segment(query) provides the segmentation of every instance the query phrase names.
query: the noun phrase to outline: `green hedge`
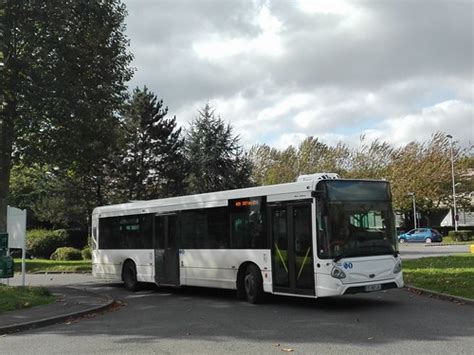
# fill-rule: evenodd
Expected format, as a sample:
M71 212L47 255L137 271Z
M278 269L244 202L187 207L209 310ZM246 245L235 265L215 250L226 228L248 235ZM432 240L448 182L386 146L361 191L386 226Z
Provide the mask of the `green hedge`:
M450 231L448 234L448 236L452 238L453 241L468 241L473 240L473 232L469 230L460 230L456 231Z
M82 259L85 260L91 260L92 258L91 249L90 247L86 247L81 251L82 257Z
M35 229L27 232L26 243L27 252L32 256L36 258L43 258L48 259L51 255L57 248L64 247L67 241L67 232L64 230L55 230Z
M69 247L63 247L56 249L56 250L53 254L52 252L50 259L55 260L61 261L82 260L82 256L81 251L75 248Z
M439 231L443 236L447 236L449 233L449 232L454 230L454 227L452 226L435 226L431 227ZM473 234L474 232L474 227L472 226L458 226L458 230L461 231L465 231L463 230L471 231Z

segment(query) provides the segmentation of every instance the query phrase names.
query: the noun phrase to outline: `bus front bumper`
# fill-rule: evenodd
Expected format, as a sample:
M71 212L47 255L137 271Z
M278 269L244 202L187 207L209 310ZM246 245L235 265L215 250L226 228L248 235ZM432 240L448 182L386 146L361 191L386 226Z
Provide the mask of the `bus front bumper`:
M402 288L404 285L403 276L401 272L393 276L395 278L375 281L370 281L359 283L344 284L341 280L326 274L316 274L316 297L325 297L338 296L346 294L364 293L385 290L395 288Z

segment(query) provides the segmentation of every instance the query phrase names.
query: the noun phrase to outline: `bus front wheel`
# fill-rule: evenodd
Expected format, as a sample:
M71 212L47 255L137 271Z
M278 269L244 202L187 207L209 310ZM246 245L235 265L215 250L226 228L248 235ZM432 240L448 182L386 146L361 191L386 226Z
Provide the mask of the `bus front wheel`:
M126 261L123 267L122 276L124 283L126 289L132 292L134 292L138 289L138 285L136 267L134 262L129 260L127 261Z
M260 303L263 299L263 281L261 273L257 266L253 264L249 264L245 272L244 279L244 288L247 301L253 304Z

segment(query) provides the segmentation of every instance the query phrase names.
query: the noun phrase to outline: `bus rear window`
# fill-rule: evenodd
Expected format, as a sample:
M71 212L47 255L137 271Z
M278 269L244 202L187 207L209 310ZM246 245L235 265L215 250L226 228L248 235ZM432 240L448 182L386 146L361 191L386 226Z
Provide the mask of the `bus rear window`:
M152 217L149 215L137 215L135 216L128 216L101 218L99 221L99 249L152 249Z

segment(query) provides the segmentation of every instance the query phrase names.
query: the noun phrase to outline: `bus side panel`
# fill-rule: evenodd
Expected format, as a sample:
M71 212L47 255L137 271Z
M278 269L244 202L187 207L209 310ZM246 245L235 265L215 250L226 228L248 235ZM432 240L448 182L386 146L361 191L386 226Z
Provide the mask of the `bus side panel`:
M237 249L233 250L227 249L187 249L181 250L180 257L180 270L182 285L209 287L232 289L236 289L236 285L237 273L241 264L249 261L255 263L260 268L264 282L264 292L271 292L271 269L270 250L243 250Z
M151 250L93 250L93 276L98 278L118 281L122 281L121 276L123 264L127 259L133 260L136 266L137 272L137 280L141 282L155 282L154 260L153 256L155 251Z

